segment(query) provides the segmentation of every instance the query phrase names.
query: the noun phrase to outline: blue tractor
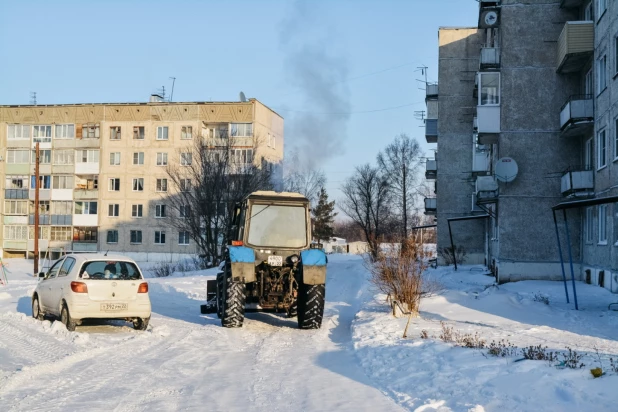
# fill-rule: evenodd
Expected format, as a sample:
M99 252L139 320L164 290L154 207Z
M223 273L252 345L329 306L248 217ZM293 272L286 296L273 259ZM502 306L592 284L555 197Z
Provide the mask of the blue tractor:
M284 312L290 317L297 317L299 329L320 329L324 312L326 269L327 258L320 245L311 242L310 201L298 193L264 191L258 191L247 196L242 203L236 206L231 222L230 241L225 250L225 262L215 281L211 281L207 291L210 298L207 304L202 306L202 313L216 312L224 327L242 327L246 311Z

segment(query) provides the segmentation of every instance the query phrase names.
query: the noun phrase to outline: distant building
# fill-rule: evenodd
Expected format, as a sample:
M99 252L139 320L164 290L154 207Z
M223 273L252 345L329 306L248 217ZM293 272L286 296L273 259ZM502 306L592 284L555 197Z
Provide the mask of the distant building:
M427 163L427 178L436 180L435 197L425 199L425 213L437 216L439 248L450 246L448 223L450 218L454 243L468 250L468 263L486 263L494 272L499 282L527 279L562 279L552 207L562 202L590 199L602 201L618 195L618 1L563 0L555 2L480 1L478 26L466 28L440 28L439 33L439 67L438 84L427 86L427 106L426 137L428 142L437 144L437 158ZM572 251L577 277L618 292L618 203L605 203L568 210ZM564 255L567 260L565 227L561 221L560 232ZM489 218L452 220L458 218L485 215Z
M268 165L279 164L283 157L283 118L255 99L241 102L206 102L168 103L154 96L149 103L41 105L37 106L0 106L0 171L4 177L2 195L3 213L0 233L3 256L30 256L34 248L34 148L37 141L40 146L40 223L39 248L42 256L49 248L79 251L108 251L128 253L139 259L166 259L198 252L187 233L180 233L169 225L170 216L180 213L166 204L166 197L173 194L174 189L168 180L166 165L176 162L181 165L193 161L181 151L192 146L194 139L228 137L237 162Z

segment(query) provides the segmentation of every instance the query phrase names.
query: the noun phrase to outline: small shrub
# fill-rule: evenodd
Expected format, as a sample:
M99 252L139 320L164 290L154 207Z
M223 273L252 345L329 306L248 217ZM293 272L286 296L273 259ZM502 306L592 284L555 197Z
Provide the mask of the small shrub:
M590 371L594 378L597 378L602 376L603 375L603 371L602 368L598 367L590 370Z
M535 293L534 297L533 295L533 300L537 302L544 303L545 305L549 305L549 297L546 295L539 293Z
M438 249L438 254L444 261L447 266L455 263L454 262L453 256L455 256L458 264L463 264L467 257L467 253L464 247L455 245L454 250L455 253L453 254L453 247L445 247Z
M426 330L421 330L421 331L420 335L421 339L429 339L428 331Z
M581 360L584 356L580 354L570 348L566 346L567 352L561 353L562 361L565 367L573 369L577 369L585 367L585 364Z
M554 352L548 350L547 346L543 347L542 348L542 344L537 346L530 346L526 348L522 349L522 354L525 359L534 360L544 360L550 362L557 361L557 354Z
M448 326L445 322L442 321L440 322L442 331L439 336L440 339L445 342L454 342L455 340L455 334L454 329L452 326Z
M461 346L468 348L481 349L485 348L486 344L486 341L480 337L479 333L476 331L474 335L470 334L457 334L456 338L456 342Z
M158 262L152 269L153 273L155 277L167 277L171 275L176 271L176 267L177 266L172 263L168 262Z
M610 370L615 373L618 373L618 360L616 361L613 360L613 358L609 358L610 366Z
M498 342L493 341L489 344L488 348L488 354L498 357L512 357L517 355L519 349L510 342L503 339Z

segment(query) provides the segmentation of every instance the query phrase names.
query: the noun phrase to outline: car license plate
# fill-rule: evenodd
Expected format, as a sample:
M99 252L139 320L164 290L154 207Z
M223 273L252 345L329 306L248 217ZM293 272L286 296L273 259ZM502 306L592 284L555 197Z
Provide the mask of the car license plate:
M100 310L103 311L110 312L121 311L125 311L129 308L127 303L103 303L101 304L100 305Z
M281 256L272 255L268 257L268 264L271 266L282 266L283 261L282 256Z

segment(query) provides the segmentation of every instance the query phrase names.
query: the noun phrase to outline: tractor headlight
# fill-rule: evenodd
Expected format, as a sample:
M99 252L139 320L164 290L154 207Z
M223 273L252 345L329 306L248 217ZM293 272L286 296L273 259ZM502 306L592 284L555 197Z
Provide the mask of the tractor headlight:
M297 255L293 255L289 257L289 261L293 264L295 264L299 261L299 257Z

